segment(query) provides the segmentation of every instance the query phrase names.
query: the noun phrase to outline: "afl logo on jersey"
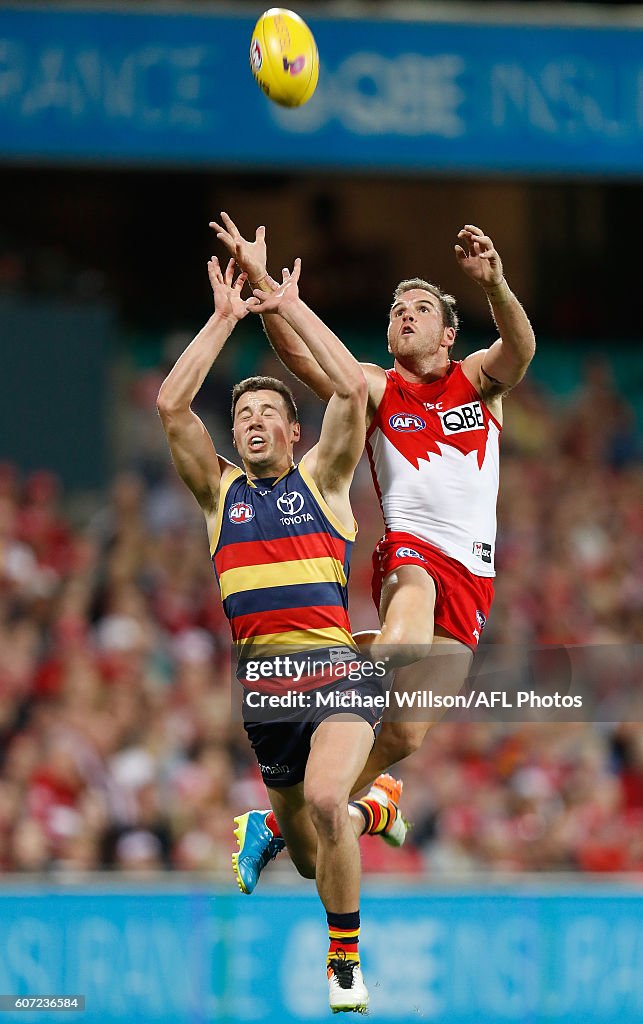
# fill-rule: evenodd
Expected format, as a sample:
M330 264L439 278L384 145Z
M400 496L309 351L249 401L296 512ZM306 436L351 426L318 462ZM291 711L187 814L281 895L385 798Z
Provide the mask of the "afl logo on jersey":
M228 514L230 521L235 524L245 523L250 521L255 517L255 512L252 506L243 502L237 502L230 507Z
M400 432L414 432L422 430L426 427L425 421L420 417L414 414L405 412L398 412L390 417L389 424L393 430Z
M407 547L401 547L396 550L395 554L397 558L414 558L426 562L425 557L415 550L411 548Z

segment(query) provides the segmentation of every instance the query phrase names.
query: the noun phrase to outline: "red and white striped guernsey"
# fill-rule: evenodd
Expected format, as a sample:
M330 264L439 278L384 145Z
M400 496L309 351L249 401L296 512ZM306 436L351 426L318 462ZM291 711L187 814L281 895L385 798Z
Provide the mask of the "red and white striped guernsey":
M501 427L462 370L461 361L452 361L445 376L431 383L409 383L394 370L388 370L385 391L367 435L367 451L387 530L404 532L425 540L462 564L474 575L493 578L496 529L496 505L499 482L499 439Z

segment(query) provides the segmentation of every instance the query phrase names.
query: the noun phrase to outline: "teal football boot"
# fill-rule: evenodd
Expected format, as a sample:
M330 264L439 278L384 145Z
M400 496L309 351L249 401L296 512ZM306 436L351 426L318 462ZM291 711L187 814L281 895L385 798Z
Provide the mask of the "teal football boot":
M254 890L265 865L282 851L286 844L282 837L275 837L265 822L270 811L253 810L233 819L237 827L234 831L239 850L232 855L233 869L240 891L245 894L251 894Z

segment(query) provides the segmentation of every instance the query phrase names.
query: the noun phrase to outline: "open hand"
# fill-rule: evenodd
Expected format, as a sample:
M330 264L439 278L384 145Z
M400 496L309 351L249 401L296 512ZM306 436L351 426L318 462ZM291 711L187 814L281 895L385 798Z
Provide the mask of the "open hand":
M236 322L244 318L249 311L247 301L241 298L241 291L247 279L247 274L242 272L234 279L235 260L231 258L223 275L217 256L212 256L208 263L208 273L214 296L215 312L221 316Z
M253 293L254 297L247 301L248 311L261 314L269 312L283 312L287 306L296 302L299 297L298 284L301 268L301 258L296 258L292 273L285 267L282 272L282 283L273 291L268 293L256 288Z
M489 288L501 283L503 279L503 269L500 257L496 250L490 237L484 234L482 230L474 225L466 225L458 234L459 244L455 244L455 254L461 269L472 279L485 288Z
M261 226L256 229L254 242L244 239L237 227L227 213L221 212L222 225L213 221L208 225L215 230L217 237L225 246L240 268L244 271L251 282L257 284L266 274L266 268L267 254L265 238L265 227Z

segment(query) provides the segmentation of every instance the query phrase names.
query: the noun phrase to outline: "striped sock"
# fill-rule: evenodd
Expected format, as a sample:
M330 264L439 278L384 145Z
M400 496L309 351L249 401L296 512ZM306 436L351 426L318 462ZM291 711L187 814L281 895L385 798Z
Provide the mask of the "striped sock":
M278 838L282 838L282 835L280 829L273 811L269 811L265 818L265 822L268 829L272 832L273 836Z
M327 960L327 964L334 958L338 957L359 963L359 953L360 911L349 913L340 914L327 912L327 916L329 935L329 948Z
M384 806L374 799L365 798L355 801L351 801L350 806L357 808L364 817L365 827L362 833L372 835L379 834L385 831L395 813L394 805L389 802Z

